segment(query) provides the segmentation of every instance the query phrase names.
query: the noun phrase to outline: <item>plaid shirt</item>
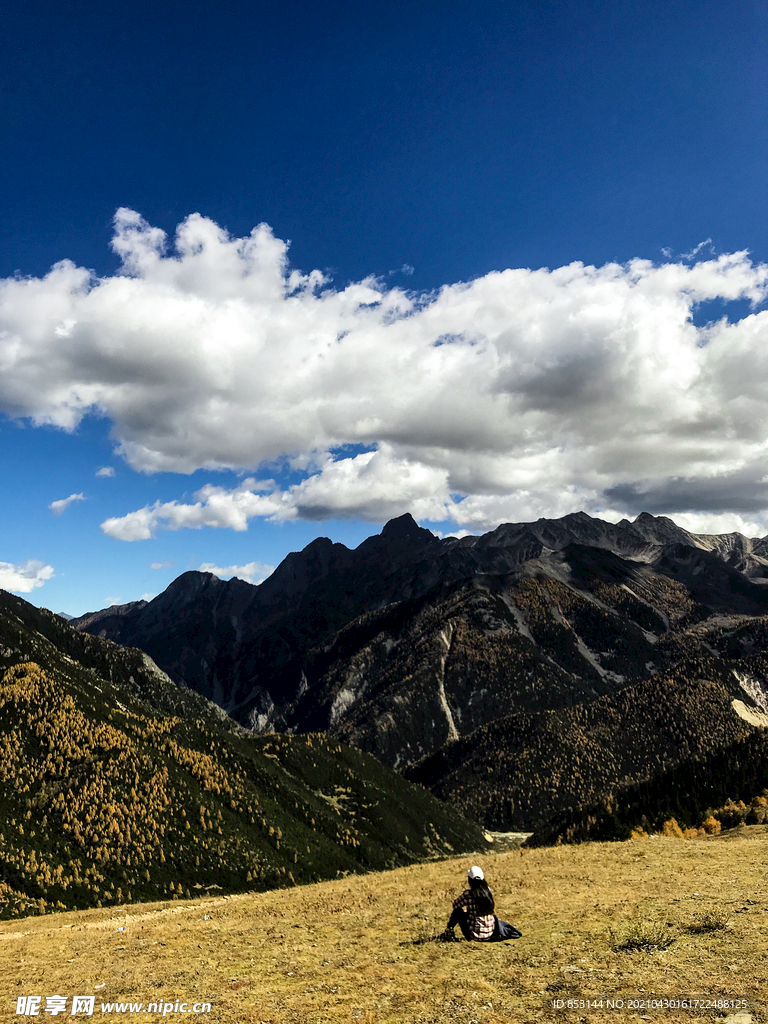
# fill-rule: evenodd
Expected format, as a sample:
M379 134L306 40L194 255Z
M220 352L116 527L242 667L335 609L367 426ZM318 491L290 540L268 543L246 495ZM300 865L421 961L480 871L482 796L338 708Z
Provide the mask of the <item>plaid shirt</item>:
M469 888L453 901L453 909L464 908L467 915L467 922L475 940L482 941L489 941L495 929L495 914L483 914L478 913L476 893Z

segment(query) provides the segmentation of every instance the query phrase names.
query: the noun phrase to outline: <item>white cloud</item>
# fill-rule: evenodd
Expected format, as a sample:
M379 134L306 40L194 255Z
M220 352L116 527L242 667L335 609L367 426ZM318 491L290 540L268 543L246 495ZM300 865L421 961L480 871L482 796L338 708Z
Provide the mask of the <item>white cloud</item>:
M733 514L685 513L675 513L674 520L681 527L693 533L702 534L720 534L737 532L749 537L761 537L768 533L768 517L763 516L758 519Z
M74 493L66 498L53 501L48 506L54 515L60 515L74 502L86 500L83 493Z
M280 495L262 495L253 492L273 484L270 480L260 484L250 477L236 488L229 490L213 485L207 485L195 494L196 504L182 504L175 501L164 503L157 502L122 517L110 518L101 524L102 531L106 534L125 541L146 540L154 536L158 528L177 530L185 528L222 527L245 531L249 519L256 515L277 515L281 508ZM289 513L279 518L294 518ZM290 512L285 503L286 513Z
M195 214L179 226L173 251L165 252L166 237L129 210L117 214L114 249L124 262L121 274L99 280L65 260L43 278L0 281L0 412L72 429L89 409L110 417L119 452L133 468L144 472L228 468L253 472L266 462L283 458L306 469L306 480L283 491L253 478L230 490L209 485L190 503L157 503L103 523L104 532L126 539L145 539L161 528L216 526L244 530L250 518L358 516L378 522L403 511L477 531L501 521L600 508L617 515L642 510L739 516L757 525L768 506L768 493L761 483L768 438L768 311L696 328L691 318L697 304L715 299L764 301L768 288L768 268L743 253L659 265L641 259L595 268L577 263L551 270L507 269L421 297L371 278L335 291L319 271L304 275L287 267L287 246L262 224L245 239L233 239L212 222ZM364 454L345 454L343 445L363 446ZM686 255L695 259L709 241Z
M139 600L148 602L152 600L157 594L150 592L141 595Z
M161 570L173 567L173 561L171 560L161 562L155 562L151 563L150 568L153 570Z
M101 477L110 478L115 476L115 471L113 467L109 466L103 466L97 470L95 474L97 477Z
M233 565L226 567L218 567L212 563L202 563L199 568L199 572L208 572L225 579L236 577L252 584L260 584L273 572L275 567L254 561L241 566Z
M693 259L706 248L710 253L714 253L714 248L712 244L712 239L709 237L695 246L689 252L682 254L684 259L689 260Z
M31 559L19 565L0 561L0 588L17 593L28 593L41 586L55 574L52 567L38 560Z

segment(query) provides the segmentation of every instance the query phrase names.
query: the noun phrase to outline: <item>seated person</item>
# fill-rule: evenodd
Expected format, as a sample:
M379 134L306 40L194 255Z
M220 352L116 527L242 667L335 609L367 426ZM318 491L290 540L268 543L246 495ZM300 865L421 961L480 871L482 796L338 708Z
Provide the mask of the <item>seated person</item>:
M472 941L500 941L521 936L521 932L506 922L500 921L494 914L495 905L493 896L480 867L474 866L468 870L469 888L454 900L452 913L442 938L447 941L455 939L454 928L458 924L465 939Z

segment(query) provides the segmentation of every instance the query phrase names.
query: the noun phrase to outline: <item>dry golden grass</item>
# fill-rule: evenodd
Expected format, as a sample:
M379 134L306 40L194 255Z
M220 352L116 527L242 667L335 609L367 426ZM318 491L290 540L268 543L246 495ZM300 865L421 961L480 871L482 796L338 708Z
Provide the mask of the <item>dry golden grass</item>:
M598 844L476 855L493 886L499 914L523 930L523 939L505 944L441 943L432 938L443 929L452 898L462 889L469 857L270 893L59 914L0 925L0 1009L10 1019L17 995L96 994L96 1018L102 1001L210 1000L214 1006L206 1021L281 1024L426 1024L433 1021L490 1024L545 1021L724 1020L726 1012L658 1015L546 1011L543 1000L601 994L628 994L745 996L764 1004L768 997L768 828L757 826L699 839L645 838L619 844ZM150 1015L115 1014L127 1023L156 1019ZM622 936L634 930L635 937L659 940L622 945ZM750 1019L768 1021L760 1009Z

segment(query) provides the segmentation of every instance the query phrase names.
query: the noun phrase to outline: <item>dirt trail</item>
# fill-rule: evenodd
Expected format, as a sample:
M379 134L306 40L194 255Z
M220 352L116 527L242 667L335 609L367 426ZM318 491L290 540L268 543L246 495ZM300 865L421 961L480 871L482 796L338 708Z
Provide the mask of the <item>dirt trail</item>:
M192 904L162 906L155 909L132 914L127 908L107 918L96 921L88 921L75 924L54 924L51 920L63 915L52 915L48 917L39 917L34 919L36 926L22 931L0 930L0 940L8 940L23 937L40 930L53 932L73 929L100 930L114 929L138 922L165 916L202 911L219 906L223 903L252 897L253 893L243 893L216 897L201 901L196 901Z

